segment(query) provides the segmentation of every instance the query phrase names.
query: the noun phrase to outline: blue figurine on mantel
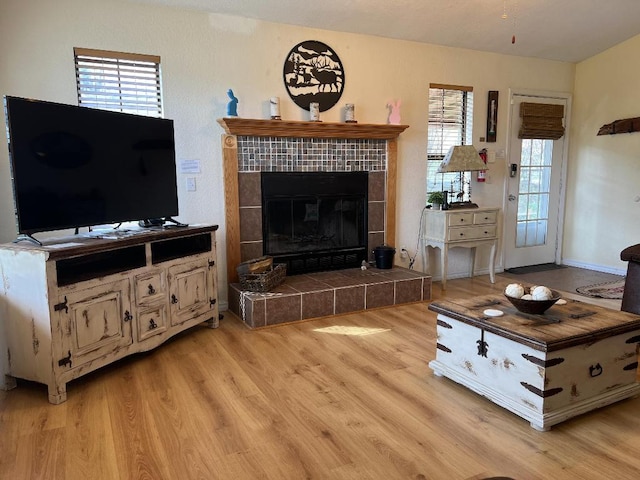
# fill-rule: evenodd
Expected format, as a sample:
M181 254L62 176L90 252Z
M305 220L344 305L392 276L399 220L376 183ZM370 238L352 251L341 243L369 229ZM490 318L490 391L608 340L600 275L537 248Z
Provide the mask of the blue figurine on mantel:
M238 116L237 112L237 108L238 100L234 95L232 89L229 89L227 93L228 97L231 99L228 104L227 107L227 116Z

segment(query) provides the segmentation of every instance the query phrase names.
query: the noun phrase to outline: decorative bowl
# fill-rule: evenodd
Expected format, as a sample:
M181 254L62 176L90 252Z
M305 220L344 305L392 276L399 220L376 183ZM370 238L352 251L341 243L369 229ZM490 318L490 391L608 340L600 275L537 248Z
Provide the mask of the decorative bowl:
M542 314L557 302L562 297L556 290L551 290L552 298L548 300L529 300L511 297L505 294L505 296L514 306L518 311L529 314ZM525 286L525 294L530 294L530 288Z

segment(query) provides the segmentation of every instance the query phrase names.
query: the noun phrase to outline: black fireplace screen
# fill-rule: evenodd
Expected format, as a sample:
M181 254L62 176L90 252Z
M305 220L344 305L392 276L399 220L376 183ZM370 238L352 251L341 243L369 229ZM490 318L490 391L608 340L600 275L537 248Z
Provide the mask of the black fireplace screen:
M290 274L359 266L367 256L367 212L368 172L263 172L261 176L262 182L263 246L264 254L273 256L276 262L286 263Z

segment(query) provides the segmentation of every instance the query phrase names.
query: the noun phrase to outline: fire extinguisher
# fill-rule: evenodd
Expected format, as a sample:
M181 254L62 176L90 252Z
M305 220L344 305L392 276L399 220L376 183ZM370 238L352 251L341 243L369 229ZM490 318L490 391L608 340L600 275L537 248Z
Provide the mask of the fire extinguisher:
M485 182L486 180L486 170L479 170L478 173L477 178L477 182ZM479 151L479 154L481 158L486 165L487 161L487 150L486 148Z

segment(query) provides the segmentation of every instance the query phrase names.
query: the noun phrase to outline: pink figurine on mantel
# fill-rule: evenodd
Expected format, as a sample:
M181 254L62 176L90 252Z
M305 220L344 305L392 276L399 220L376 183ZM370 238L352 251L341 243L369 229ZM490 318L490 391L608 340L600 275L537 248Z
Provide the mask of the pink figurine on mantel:
M388 120L388 124L400 125L401 120L400 113L400 109L401 101L399 100L394 101L388 101L387 106L390 110Z

